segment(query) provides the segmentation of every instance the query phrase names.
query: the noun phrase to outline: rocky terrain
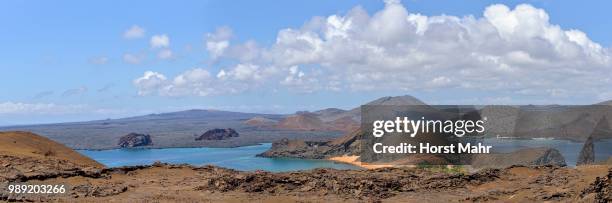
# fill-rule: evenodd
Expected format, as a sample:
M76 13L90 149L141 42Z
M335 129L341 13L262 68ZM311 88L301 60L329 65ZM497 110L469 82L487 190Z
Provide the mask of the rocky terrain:
M356 130L342 137L330 141L322 142L318 142L299 140L293 140L285 139L273 143L271 149L261 154L262 157L286 157L295 158L318 159L322 159L345 155L357 155L360 151L361 144L359 139L362 131Z
M100 164L48 139L30 133L20 132L0 133L0 197L0 201L75 202L253 202L431 202L432 200L446 202L485 202L492 201L515 202L551 201L570 202L608 202L612 200L611 187L612 168L608 165L597 165L581 166L574 169L555 166L541 166L535 167L513 166L501 169L484 169L474 173L441 167L387 168L364 170L350 170L318 169L306 171L275 173L261 171L245 172L211 166L197 167L186 165L174 165L158 163L148 166L140 166L113 168L103 168ZM5 189L9 183L28 184L62 184L68 186L65 194L11 194Z
M579 154L577 162L577 165L591 164L595 162L595 149L593 139L592 137L589 137L585 142Z
M207 131L201 135L195 138L196 141L205 140L224 140L236 137L239 137L239 133L235 130L231 128L223 129L216 128Z
M338 160L337 157L357 156L361 156L361 131L357 130L342 137L326 142L317 142L298 140L290 140L286 139L273 143L271 149L259 155L263 157L284 157L314 159L327 159ZM527 165L531 166L540 165L549 165L564 166L566 165L564 157L556 149L546 148L530 148L508 153L499 153L468 155L462 157L464 160L463 164L468 164L472 169L476 170L486 168L502 168L509 167L513 165ZM423 163L434 164L449 164L449 162L442 159L443 157L424 154L422 155L413 155L385 162L366 163L368 164L383 165L418 165ZM364 164L362 161L357 164Z
M610 182L611 168L602 166L582 167L575 169L548 166L538 167L529 167L515 166L503 169L489 169L474 173L449 172L424 168L388 168L368 170L347 170L319 169L297 172L273 173L260 171L252 172L243 172L211 166L197 167L186 165L171 165L158 163L151 166L145 166L114 168L86 173L65 174L61 176L47 175L0 181L0 186L6 185L6 181L28 184L65 184L71 187L65 194L51 195L20 195L0 193L0 200L17 201L70 201L103 202L113 201L128 202L210 202L242 202L246 201L267 202L417 202L463 202L487 202L492 201L515 202L536 202L549 201L572 202L608 202L612 199Z
M147 146L153 145L153 142L150 135L147 134L131 133L120 138L118 144L121 148L129 148Z

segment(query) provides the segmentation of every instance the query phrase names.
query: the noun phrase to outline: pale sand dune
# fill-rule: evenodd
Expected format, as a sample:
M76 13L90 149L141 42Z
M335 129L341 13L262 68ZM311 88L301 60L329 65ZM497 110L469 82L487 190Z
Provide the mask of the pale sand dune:
M394 167L394 165L388 164L370 164L364 163L359 161L359 156L354 156L342 155L344 156L340 156L328 158L328 160L344 163L352 164L353 165L368 169L373 169L389 167Z

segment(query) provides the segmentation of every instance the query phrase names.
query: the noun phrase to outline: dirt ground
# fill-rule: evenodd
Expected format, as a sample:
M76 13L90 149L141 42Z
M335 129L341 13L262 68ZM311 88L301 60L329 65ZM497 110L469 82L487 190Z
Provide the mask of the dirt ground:
M440 168L381 168L357 170L318 169L306 171L275 173L261 171L245 172L212 166L196 167L188 165L174 165L159 163L153 165L115 168L104 168L98 163L81 155L62 145L28 132L0 133L0 197L0 201L35 202L547 202L610 202L612 198L612 165L593 165L574 168L551 166L528 167L522 166L514 166L501 169L485 169L473 172ZM36 185L65 185L66 191L61 194L21 194L9 193L8 187L15 184Z
M610 195L612 170L611 166L584 166L576 169L550 166L536 167L516 166L504 169L492 169L470 174L443 172L416 168L385 168L365 170L346 170L320 169L298 172L272 173L260 171L254 172L243 172L211 166L197 167L186 165L171 165L159 163L151 166L116 168L87 173L78 173L56 176L21 176L17 179L0 181L0 187L6 187L6 182L19 182L27 184L62 184L68 186L67 193L59 195L22 195L8 194L4 190L0 195L0 200L9 201L47 201L70 202L76 201L95 202L243 202L247 201L264 202L438 202L486 202L491 201L514 202L540 202L544 201L577 202L607 202L612 199Z

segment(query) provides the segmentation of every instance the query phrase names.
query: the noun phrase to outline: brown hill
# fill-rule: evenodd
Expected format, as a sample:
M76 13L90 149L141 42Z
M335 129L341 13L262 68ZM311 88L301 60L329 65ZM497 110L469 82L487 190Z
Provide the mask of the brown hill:
M101 164L61 144L44 137L28 132L22 132L17 131L13 132L0 132L0 155L4 155L18 157L26 157L36 159L55 159L64 160L73 163L73 164L88 167L104 167Z
M342 117L328 123L332 129L346 132L350 132L356 130L360 128L360 123L349 117Z
M414 97L409 95L405 95L403 96L392 96L394 97L389 96L380 98L372 101L363 105L428 105ZM333 120L340 118L347 117L351 118L356 121L360 122L361 118L361 105L348 111L333 115Z
M273 126L278 123L278 121L259 116L257 116L245 121L244 123L248 125L260 127L266 127Z
M307 130L311 131L318 130L330 130L331 128L317 117L316 114L308 113L297 113L299 114L289 116L279 122L275 127L280 129L301 130Z
M328 109L324 109L313 112L313 113L317 115L318 118L325 122L329 122L341 118L343 113L347 112L348 111L336 108L326 108Z
M41 136L27 132L20 132L14 131L12 132L0 132L0 183L6 182L25 181L36 179L40 180L48 178L61 177L69 177L79 175L91 177L99 176L104 167L103 165L82 155L75 151L63 145ZM0 202L2 199L3 194L0 194Z

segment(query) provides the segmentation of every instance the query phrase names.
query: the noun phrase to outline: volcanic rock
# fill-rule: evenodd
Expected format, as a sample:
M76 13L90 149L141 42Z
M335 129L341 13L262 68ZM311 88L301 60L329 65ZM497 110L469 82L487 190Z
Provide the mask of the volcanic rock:
M203 134L195 139L196 140L223 140L228 139L234 137L239 137L239 135L234 129L230 128L222 129L216 128L207 131Z
M582 149L579 154L577 162L577 165L585 165L594 163L595 159L594 145L593 141L593 137L589 137L585 142Z
M151 137L147 134L131 133L129 134L124 136L119 139L118 145L123 148L127 148L143 146L148 146L153 144Z

